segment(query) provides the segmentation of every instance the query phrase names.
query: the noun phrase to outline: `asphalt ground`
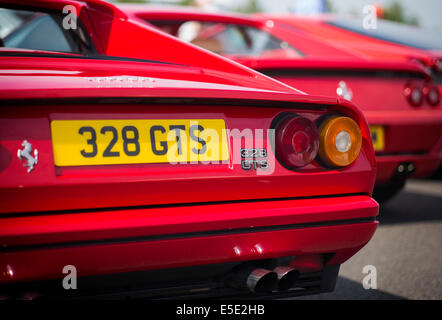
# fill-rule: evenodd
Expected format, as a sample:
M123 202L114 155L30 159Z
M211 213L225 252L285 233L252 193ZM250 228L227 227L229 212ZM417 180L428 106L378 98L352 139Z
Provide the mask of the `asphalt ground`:
M389 202L381 206L379 216L379 227L371 241L353 257L342 265L335 291L331 293L302 297L297 299L343 299L348 300L371 299L442 299L442 180L411 180L407 182L405 189ZM368 265L374 266L376 270L376 289L363 289L363 279L368 275L374 276L373 269L363 274L363 268Z

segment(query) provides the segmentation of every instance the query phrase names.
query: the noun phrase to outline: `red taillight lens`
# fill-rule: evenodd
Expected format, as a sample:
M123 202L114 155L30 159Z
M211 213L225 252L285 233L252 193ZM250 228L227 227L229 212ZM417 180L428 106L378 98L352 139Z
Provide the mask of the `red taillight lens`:
M404 90L404 94L408 100L410 104L414 106L418 106L422 105L424 96L423 91L421 86L416 84L407 84Z
M424 87L423 92L425 96L428 103L433 106L438 105L440 102L440 98L439 89L435 86L433 84L429 84Z
M318 152L319 146L319 135L315 124L310 120L304 117L298 115L294 115L283 120L276 126L276 137L275 135L276 150L279 160L288 167L302 167L308 164L314 160Z

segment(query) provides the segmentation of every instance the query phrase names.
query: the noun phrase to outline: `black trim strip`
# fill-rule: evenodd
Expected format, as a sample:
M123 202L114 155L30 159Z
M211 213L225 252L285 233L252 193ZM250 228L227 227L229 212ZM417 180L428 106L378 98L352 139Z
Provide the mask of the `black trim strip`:
M216 230L194 232L171 234L148 236L143 236L127 238L94 240L59 243L28 245L23 245L0 248L0 253L9 252L35 250L67 248L81 246L104 245L112 245L116 244L141 242L182 239L202 237L207 237L227 235L232 235L246 233L253 233L273 231L280 231L294 229L300 229L320 227L336 226L352 224L368 223L376 221L376 217L364 217L364 218L324 221L318 222L291 224L287 225L265 226L259 227Z
M10 105L16 106L41 105L58 105L65 104L69 105L80 104L106 104L110 105L121 104L143 104L180 105L211 105L237 107L267 107L290 108L308 110L326 111L328 108L337 106L336 101L324 102L308 102L292 101L274 100L246 98L210 98L188 97L181 97L177 96L175 97L98 97L88 98L81 97L69 98L34 98L12 99L0 99L0 108L7 107Z
M148 205L113 207L90 208L82 209L76 209L54 210L50 211L28 212L7 213L3 214L0 213L0 219L11 218L16 218L36 216L58 215L71 214L79 214L100 212L107 211L141 210L150 209L164 208L187 207L207 205L235 204L238 203L265 202L277 201L300 200L331 198L336 198L356 196L368 196L367 194L361 193L352 193L350 194L328 195L309 196L301 197L262 198L254 199L230 200L213 201L203 202L177 203L166 204Z
M352 77L383 78L411 78L428 79L424 74L407 70L388 70L366 69L346 69L342 68L338 69L326 69L324 68L319 70L315 69L275 68L274 69L256 68L259 72L271 77L297 77L301 76L308 77Z
M0 56L9 57L25 57L48 58L75 59L94 60L116 61L131 62L136 62L149 63L170 65L181 66L187 66L185 65L167 62L152 60L148 60L142 59L116 56L102 55L98 54L94 55L66 55L54 53L55 54L47 53L39 53L17 52L0 52Z
M429 151L420 151L402 152L391 152L375 151L375 155L376 157L389 156L417 156L428 155Z

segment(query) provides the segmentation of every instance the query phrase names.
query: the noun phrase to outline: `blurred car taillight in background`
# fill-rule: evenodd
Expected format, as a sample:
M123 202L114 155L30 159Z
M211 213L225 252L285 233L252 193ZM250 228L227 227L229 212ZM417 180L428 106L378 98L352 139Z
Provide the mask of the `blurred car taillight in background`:
M424 96L425 96L428 103L433 106L438 106L440 102L440 97L439 90L434 84L430 83L431 84L426 84L423 89Z
M404 94L408 101L412 106L419 107L426 103L432 106L438 106L440 103L440 98L439 89L435 86L433 82L422 83L416 82L410 82L406 84L404 90Z
M411 105L416 107L421 106L424 100L423 90L423 86L420 84L412 82L409 83L405 85L404 94L408 101Z

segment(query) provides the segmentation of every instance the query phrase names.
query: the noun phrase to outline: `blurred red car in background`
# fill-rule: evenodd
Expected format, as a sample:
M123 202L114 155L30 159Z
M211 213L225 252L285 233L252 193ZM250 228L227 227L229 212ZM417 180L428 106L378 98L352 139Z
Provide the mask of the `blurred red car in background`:
M161 298L229 296L281 297L331 291L334 287L340 265L362 248L371 238L377 226L378 204L371 197L375 176L375 158L367 123L360 109L346 100L311 96L205 50L184 43L151 27L132 20L112 5L101 1L33 1L1 1L1 23L0 98L2 106L0 116L0 297L125 297L129 296ZM66 267L75 269L79 278L77 291L63 288ZM64 22L72 23L76 16L75 28L66 28ZM67 17L66 4L76 15Z
M125 5L120 7L132 18L144 21L180 38L232 59L301 90L317 95L338 96L355 102L361 107L370 125L377 162L377 175L375 193L376 199L381 201L388 200L400 190L408 177L424 177L432 174L440 166L442 155L442 113L438 89L428 71L422 66L406 59L376 59L337 41L327 41L291 27L286 22L292 18L283 19L245 16L225 13L209 13L182 7L162 7L135 5Z

